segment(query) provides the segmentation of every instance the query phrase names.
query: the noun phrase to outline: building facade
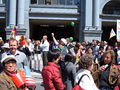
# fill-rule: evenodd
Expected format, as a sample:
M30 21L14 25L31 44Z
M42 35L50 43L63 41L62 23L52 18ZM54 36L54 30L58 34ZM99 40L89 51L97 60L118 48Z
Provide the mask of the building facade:
M116 23L117 19L120 19L120 0L0 0L0 25L1 29L0 32L0 36L4 38L5 39L9 39L11 31L14 25L16 26L17 34L20 35L25 35L26 38L39 39L41 39L44 34L48 35L49 39L51 39L51 33L55 33L55 34L58 40L59 39L63 37L67 38L68 37L74 37L74 40L83 41L83 40L92 41L93 39L101 41L102 40L108 41L109 39L109 34L112 28L113 28L116 33Z

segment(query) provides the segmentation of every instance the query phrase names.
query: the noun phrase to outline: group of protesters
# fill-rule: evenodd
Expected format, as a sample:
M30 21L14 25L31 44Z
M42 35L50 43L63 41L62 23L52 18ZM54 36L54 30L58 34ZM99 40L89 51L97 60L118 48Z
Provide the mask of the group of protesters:
M115 43L114 46L110 46L108 42L104 41L93 40L92 42L85 41L81 42L74 41L72 37L68 38L62 38L59 40L57 40L54 34L55 33L51 33L52 39L52 41L49 41L49 39L46 34L42 36L44 37L40 40L34 40L28 39L21 35L21 39L19 41L15 39L12 38L3 42L2 38L0 38L0 49L1 67L0 72L1 70L0 78L2 78L1 74L7 73L6 75L10 74L10 76L14 72L9 70L10 64L12 63L11 67L15 67L16 65L16 69L24 70L24 67L27 66L29 67L31 71L36 71L42 74L43 80L43 82L45 90L72 90L72 89L76 84L80 85L83 90L118 90L115 88L120 88L120 43L118 42ZM15 89L8 89L11 87L8 83L3 86L3 79L1 79L0 88L9 88L4 90L19 90L17 88ZM31 86L23 85L20 88L24 90L26 89L31 90ZM8 70L6 67L8 63ZM13 55L12 57L7 57L10 56ZM18 70L14 70L15 72ZM14 87L16 87L16 83Z

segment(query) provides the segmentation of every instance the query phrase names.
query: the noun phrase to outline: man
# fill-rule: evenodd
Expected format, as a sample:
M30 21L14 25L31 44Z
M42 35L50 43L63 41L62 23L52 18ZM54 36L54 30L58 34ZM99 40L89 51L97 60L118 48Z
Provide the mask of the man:
M23 67L28 65L28 60L25 54L24 53L17 50L18 46L18 41L15 39L10 39L9 42L9 49L10 49L7 53L3 53L2 56L2 58L8 55L14 55L17 61L17 68L21 69L25 68Z
M40 48L41 46L42 52L43 65L44 67L46 65L48 61L47 56L47 54L49 50L49 43L47 39L47 37L48 36L44 35L42 40L41 41Z

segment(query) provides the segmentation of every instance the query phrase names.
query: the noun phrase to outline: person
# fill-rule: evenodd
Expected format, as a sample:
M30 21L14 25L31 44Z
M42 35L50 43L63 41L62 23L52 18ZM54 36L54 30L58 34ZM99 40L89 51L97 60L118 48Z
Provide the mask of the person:
M56 40L54 33L51 33L53 40L56 46L56 48L58 48L61 52L62 57L62 61L64 61L64 58L65 56L68 52L67 44L67 40L65 38L61 38L59 42Z
M45 90L65 90L65 85L63 84L61 75L60 71L60 67L61 66L57 65L59 60L61 59L60 52L58 49L52 49L54 50L50 50L48 53L47 58L48 56L48 61L47 65L43 67L42 74L44 86Z
M42 48L42 53L43 65L44 67L46 65L48 61L47 54L49 50L49 43L47 39L48 38L47 35L44 35L42 39L40 45L41 50Z
M76 72L76 67L74 63L73 65L73 61L74 57L73 58L72 54L67 54L66 53L65 58L64 62L65 60L65 65L63 74L64 76L63 75L64 83L66 86L66 90L71 90L73 88L74 84L74 80Z
M82 78L79 84L83 90L99 90L95 84L93 78L91 74L91 72L93 68L93 60L94 58L90 55L85 55L87 56L82 56L80 61L79 62L79 69L77 73L76 72L75 80L75 84L78 83L79 80L82 76Z
M43 63L42 59L41 54L40 41L38 40L35 41L34 52L34 63L35 61L34 68L33 69L37 71L40 71L41 72L43 67Z
M112 50L106 50L108 51L104 52L102 61L100 62L99 73L99 80L100 86L99 84L100 90L113 90L115 86L119 84L120 82L120 78L119 77L120 73L120 69L114 64L115 62L115 52Z
M15 56L13 55L8 55L10 56L6 56L1 60L2 66L3 64L3 69L1 73L0 74L0 90L35 90L35 89L28 87L27 88L27 84L26 86L23 78L25 77L25 73L21 70L18 70L16 66L17 65L16 62L17 62ZM16 76L20 75L19 76L19 77Z
M17 61L17 68L24 69L24 66L28 66L28 60L25 54L24 53L17 50L18 46L18 41L15 39L10 39L9 42L9 49L10 49L7 53L3 53L2 56L2 58L8 55L14 55Z

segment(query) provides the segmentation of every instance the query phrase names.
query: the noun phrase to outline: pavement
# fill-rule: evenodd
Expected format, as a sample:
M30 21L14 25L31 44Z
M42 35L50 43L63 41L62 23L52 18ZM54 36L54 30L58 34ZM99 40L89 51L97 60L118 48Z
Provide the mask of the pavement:
M44 90L43 82L42 77L40 72L31 72L32 76L33 76L34 80L36 83L36 90Z

